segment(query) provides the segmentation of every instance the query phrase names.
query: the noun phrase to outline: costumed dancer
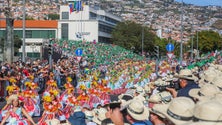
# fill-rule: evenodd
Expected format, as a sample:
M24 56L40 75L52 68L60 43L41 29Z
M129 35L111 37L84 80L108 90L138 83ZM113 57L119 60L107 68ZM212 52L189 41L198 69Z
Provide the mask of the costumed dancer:
M46 121L49 120L55 119L59 119L59 117L63 114L61 110L59 109L62 109L62 106L57 96L60 93L56 90L50 90L49 92L45 92L43 96L43 107L44 111L41 118L40 119L38 123L38 125L47 125Z
M38 85L32 82L25 82L26 90L22 92L22 94L24 98L24 107L31 117L32 116L40 116L40 111L39 102L38 104L39 100L37 99L39 99L37 91L34 90L39 87L38 86Z
M7 111L6 115L3 119L0 125L5 125L6 122L6 125L30 125L30 121L33 125L36 125L32 118L31 118L24 108L21 107L19 103L19 99L18 95L13 94L13 95L10 96L7 100L7 104L10 105L11 108ZM22 116L24 115L27 119L26 119Z
M78 106L78 102L75 96L74 97L74 92L75 88L73 87L71 83L72 79L69 77L66 78L67 82L68 83L64 84L65 90L61 95L60 97L60 101L61 101L65 108L64 107L63 112L66 118L68 119L71 113L72 114L74 112L74 108L77 104Z

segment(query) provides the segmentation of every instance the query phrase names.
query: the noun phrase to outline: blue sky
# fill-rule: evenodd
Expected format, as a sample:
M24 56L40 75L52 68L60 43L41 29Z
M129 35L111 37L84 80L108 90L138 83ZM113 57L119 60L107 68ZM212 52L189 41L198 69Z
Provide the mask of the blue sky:
M183 2L196 5L202 6L211 5L215 5L222 6L222 0L183 0L183 1ZM181 2L182 0L176 0L176 1Z

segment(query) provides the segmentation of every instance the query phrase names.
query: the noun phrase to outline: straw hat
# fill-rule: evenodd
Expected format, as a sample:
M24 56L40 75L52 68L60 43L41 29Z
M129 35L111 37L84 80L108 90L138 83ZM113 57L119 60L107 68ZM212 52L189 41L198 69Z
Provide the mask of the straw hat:
M162 91L164 92L159 93L160 98L161 96L161 101L165 103L167 103L171 101L172 97L173 96L169 93L171 92L166 91Z
M140 121L147 120L149 117L149 111L147 107L146 108L142 102L135 99L134 99L132 100L131 100L125 103L120 110L122 110L126 109L129 115L134 119Z
M220 90L217 86L211 84L207 84L205 85L200 88L191 89L189 92L189 95L194 98L201 99L203 99L207 97L211 97L222 92Z
M180 71L178 75L174 75L174 77L182 79L192 80L196 81L198 78L193 75L191 70L187 69L184 69L180 70Z
M18 100L18 95L14 94L10 96L9 97L7 100L7 104L11 104L13 100Z
M222 125L222 104L220 102L216 101L209 100L207 101L201 102L196 105L194 109L194 114L195 122L193 122L185 124L183 125Z
M134 92L144 95L145 93L144 89L140 86L138 86L137 88L136 86L136 91Z
M57 119L50 119L52 120L47 120L45 121L47 125L59 125L60 123L61 122Z
M221 77L217 76L219 77L217 77L212 81L212 85L213 84L218 87L222 89L222 82Z
M216 74L208 73L210 72L207 73L200 79L199 84L200 86L205 84L208 83L212 83L212 82L215 78L216 77L218 76Z
M161 100L161 98L159 94L158 93L156 94L151 95L149 99L147 100L150 102L155 103L159 103Z
M187 122L191 122L191 121L193 117L193 110L195 106L195 104L192 100L192 99L185 97L176 97L178 98L174 98L170 103L166 104L156 104L155 108L155 112L156 111L163 114L167 118L175 124L177 125L179 124L183 124Z
M84 112L87 119L92 120L94 116L92 111L85 110L87 111Z
M105 115L107 111L105 108L102 108L98 109L96 114L98 115L94 116L92 120L94 120L92 121L100 125L103 120L107 118L106 117Z

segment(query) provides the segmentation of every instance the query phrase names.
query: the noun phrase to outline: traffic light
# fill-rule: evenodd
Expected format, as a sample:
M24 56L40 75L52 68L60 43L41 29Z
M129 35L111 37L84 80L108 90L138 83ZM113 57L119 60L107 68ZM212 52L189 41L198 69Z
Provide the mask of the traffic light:
M154 49L154 56L157 58L155 59L159 59L159 46L155 46Z
M48 46L48 54L51 55L52 55L53 51L52 46L50 43Z

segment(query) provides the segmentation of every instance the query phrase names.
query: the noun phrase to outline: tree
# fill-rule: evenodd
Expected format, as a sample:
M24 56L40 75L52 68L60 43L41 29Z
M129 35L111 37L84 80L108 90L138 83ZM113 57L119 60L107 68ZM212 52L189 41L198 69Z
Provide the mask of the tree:
M16 34L14 37L14 55L17 56L19 52L19 48L21 48L22 42L22 41ZM0 45L2 49L4 48L4 44L5 40L6 39L2 38L0 40Z
M21 48L22 42L22 41L17 34L16 36L15 34L14 39L14 56L17 56L19 52L19 48Z
M157 39L157 37L148 27L144 26L143 28L141 24L136 24L135 22L129 21L125 21L127 22L120 22L115 28L112 33L112 40L111 38L112 43L133 51L139 54L142 50L142 30L144 30L144 47L143 47L144 52L152 52L154 47L155 39ZM133 50L131 49L134 48Z
M215 32L210 30L211 31L204 31L198 32L198 49L200 53L206 53L216 50L222 49L222 37L218 34L220 33ZM193 43L194 43L193 45L194 49L197 49L197 32L194 36ZM191 43L192 45L192 40L191 38L188 42L188 45L191 46L192 46Z
M48 14L48 19L54 20L58 20L59 18L59 14Z

